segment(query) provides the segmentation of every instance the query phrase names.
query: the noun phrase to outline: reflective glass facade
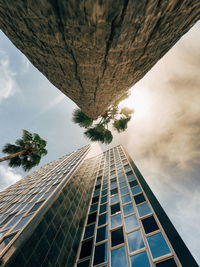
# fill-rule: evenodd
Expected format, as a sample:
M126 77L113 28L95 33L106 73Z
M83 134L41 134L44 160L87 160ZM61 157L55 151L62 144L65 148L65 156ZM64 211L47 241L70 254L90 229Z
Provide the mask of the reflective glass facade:
M1 217L0 243L1 257L6 266L31 266L102 267L156 267L160 266L187 267L190 261L190 267L198 267L193 258L181 243L182 241L168 220L163 210L136 167L122 146L117 146L93 158L84 159L90 146L87 146L47 165L0 193ZM179 251L183 248L188 261L182 260ZM176 239L170 238L171 233Z

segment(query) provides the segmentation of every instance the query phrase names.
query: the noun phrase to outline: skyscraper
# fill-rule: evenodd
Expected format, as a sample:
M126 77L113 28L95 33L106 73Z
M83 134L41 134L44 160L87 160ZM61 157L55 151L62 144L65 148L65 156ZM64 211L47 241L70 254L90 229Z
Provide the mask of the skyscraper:
M94 266L105 267L148 267L152 266L161 267L197 267L197 264L147 184L132 160L121 146L117 146L104 152L97 156L90 158L86 156L91 147L87 146L50 163L0 193L0 234L1 238L0 245L2 265L7 266L45 266L90 267Z

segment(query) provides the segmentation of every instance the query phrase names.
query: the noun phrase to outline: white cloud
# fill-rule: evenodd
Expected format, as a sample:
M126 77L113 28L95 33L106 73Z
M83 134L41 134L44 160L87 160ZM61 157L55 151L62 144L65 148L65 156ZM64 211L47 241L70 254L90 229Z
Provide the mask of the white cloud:
M1 165L0 168L0 190L2 190L6 188L8 186L16 182L22 178L23 177L14 170L15 169L10 168L5 165Z
M16 82L15 77L16 74L11 70L10 65L9 57L7 55L4 51L0 51L0 102L3 100L8 98L16 93L18 87Z

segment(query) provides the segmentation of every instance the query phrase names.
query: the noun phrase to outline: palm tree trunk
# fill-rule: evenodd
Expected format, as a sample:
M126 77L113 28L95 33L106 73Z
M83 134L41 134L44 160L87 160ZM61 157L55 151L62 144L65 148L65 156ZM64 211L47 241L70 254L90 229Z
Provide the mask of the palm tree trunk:
M0 162L7 160L8 160L15 157L26 153L27 151L28 150L23 150L21 151L20 151L16 153L10 155L2 158L0 158Z

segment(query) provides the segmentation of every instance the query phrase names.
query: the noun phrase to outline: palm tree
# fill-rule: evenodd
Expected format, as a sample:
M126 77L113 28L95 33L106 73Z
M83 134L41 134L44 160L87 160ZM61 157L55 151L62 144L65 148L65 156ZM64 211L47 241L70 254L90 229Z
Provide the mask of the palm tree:
M45 149L47 142L38 135L39 134L33 133L33 134L26 130L23 130L22 138L17 140L16 140L15 144L9 144L9 143L5 145L2 151L4 153L8 154L10 155L2 158L0 158L0 162L8 160L8 165L11 167L15 167L22 166L22 168L26 171L30 170L32 168L40 163L41 157L47 154L47 150Z
M129 96L126 94L122 96L109 107L104 114L103 114L96 119L93 119L89 117L80 110L81 109L76 109L73 114L73 121L81 126L87 129L84 133L90 140L95 141L100 141L100 142L108 144L112 142L113 137L111 131L108 129L111 122L112 122L113 129L120 133L121 132L125 131L127 129L127 125L131 118L131 114L133 113L133 110L128 108L124 108L120 109L118 108L119 102L120 102Z

